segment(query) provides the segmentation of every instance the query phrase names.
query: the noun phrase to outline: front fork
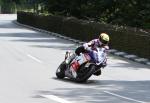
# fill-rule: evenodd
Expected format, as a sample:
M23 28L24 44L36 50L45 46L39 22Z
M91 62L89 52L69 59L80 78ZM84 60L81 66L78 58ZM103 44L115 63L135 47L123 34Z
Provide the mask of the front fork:
M70 64L73 59L75 58L76 54L72 53L69 51L67 51L65 55L65 60L66 64Z

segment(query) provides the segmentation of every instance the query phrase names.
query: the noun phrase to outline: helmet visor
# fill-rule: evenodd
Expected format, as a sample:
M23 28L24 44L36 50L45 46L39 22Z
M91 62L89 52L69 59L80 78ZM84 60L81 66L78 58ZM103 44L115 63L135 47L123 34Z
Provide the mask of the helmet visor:
M102 44L107 45L108 43L108 41L104 40L101 39Z

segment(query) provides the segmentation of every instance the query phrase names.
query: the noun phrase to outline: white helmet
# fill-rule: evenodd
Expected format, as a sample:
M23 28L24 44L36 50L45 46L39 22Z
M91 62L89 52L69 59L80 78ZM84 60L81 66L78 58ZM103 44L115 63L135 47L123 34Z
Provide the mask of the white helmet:
M109 43L109 35L105 33L101 33L99 36L99 40L105 45Z

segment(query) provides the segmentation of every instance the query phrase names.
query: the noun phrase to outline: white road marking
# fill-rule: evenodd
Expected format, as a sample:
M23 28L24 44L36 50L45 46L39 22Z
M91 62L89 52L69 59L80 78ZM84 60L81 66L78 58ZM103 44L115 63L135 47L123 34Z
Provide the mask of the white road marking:
M51 100L53 100L59 103L72 103L74 102L70 102L68 101L63 99L53 95L40 95L43 97L47 98Z
M133 101L139 103L146 103L148 102L141 101L127 97L116 94L108 91L104 91L105 93L118 97L128 100Z
M39 63L44 63L42 61L33 56L29 54L27 54L27 56Z

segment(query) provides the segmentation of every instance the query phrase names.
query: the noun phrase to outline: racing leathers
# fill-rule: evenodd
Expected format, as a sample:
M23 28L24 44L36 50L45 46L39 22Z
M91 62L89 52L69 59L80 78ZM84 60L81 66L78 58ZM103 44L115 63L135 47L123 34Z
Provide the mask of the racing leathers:
M80 53L90 52L92 49L93 51L97 49L95 48L100 48L101 47L105 48L104 52L108 52L109 48L109 46L107 45L103 45L103 43L100 43L102 42L98 39L94 39L89 42L84 44L76 49L75 53L78 55L80 55ZM106 66L106 62L105 63L104 61L103 66ZM106 61L107 61L107 60L106 59Z

